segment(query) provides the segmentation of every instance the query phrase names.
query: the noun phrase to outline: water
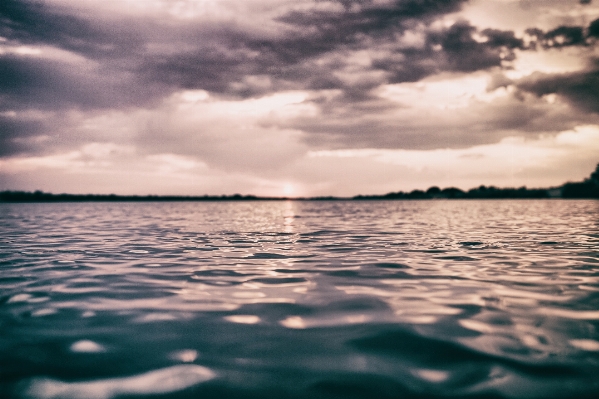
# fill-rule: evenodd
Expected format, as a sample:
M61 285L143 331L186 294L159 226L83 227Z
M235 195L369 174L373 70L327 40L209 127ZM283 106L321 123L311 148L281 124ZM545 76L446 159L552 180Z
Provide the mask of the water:
M11 398L374 398L595 398L599 392L599 202L551 200L498 201L262 202L0 204L0 393Z

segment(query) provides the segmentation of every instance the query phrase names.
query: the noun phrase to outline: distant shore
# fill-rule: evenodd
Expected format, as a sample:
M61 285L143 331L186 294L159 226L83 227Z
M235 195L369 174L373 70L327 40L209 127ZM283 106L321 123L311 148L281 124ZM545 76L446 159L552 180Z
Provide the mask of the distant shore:
M176 201L180 202L217 201L284 201L288 200L309 201L348 200L417 200L440 199L534 199L553 198L576 199L599 199L599 163L596 169L588 178L581 182L569 182L558 187L529 189L525 187L515 188L499 188L492 186L480 186L466 191L453 187L441 189L435 186L430 188L425 191L421 190L391 192L383 195L359 195L351 197L322 196L318 197L269 197L237 194L216 196L212 195L195 196L149 195L142 196L138 195L66 194L55 194L38 191L33 192L17 191L0 191L0 203L67 202L161 202Z
M436 187L432 187L425 191L419 190L414 190L410 192L393 192L382 195L359 195L351 197L337 197L333 196L317 197L268 197L249 195L229 195L213 196L209 195L199 196L168 196L151 195L141 196L137 195L57 194L48 193L40 191L31 192L15 191L6 191L0 192L0 203L21 203L76 202L170 202L245 201L285 201L289 200L308 201L351 200L418 200L441 199L533 199L556 198L583 199L599 199L599 186L589 187L583 183L568 183L560 187L545 189L509 188L499 188L482 186L465 191L455 188L440 189Z

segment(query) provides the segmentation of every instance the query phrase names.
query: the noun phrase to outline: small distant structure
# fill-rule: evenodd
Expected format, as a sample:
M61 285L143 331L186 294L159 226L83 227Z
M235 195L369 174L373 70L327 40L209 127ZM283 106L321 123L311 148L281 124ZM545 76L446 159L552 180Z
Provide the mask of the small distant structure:
M554 187L556 188L551 188L547 190L547 193L550 198L561 198L562 196L562 187Z

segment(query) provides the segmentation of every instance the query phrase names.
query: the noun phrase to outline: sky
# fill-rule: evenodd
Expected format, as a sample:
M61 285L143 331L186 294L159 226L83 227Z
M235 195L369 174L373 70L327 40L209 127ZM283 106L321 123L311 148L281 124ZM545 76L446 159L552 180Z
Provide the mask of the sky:
M467 189L483 184L501 187L548 187L586 178L599 162L599 0L58 0L1 0L0 5L0 190L40 190L56 193L191 195L251 194L269 196L302 196L378 194L440 186Z

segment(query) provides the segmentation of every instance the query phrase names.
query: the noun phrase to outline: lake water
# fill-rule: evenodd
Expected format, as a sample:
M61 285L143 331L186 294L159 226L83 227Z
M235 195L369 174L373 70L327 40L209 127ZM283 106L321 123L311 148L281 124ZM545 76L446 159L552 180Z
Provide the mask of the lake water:
M532 200L464 201L387 201L126 203L0 204L0 396L15 398L483 398L596 398L599 393L599 201Z

